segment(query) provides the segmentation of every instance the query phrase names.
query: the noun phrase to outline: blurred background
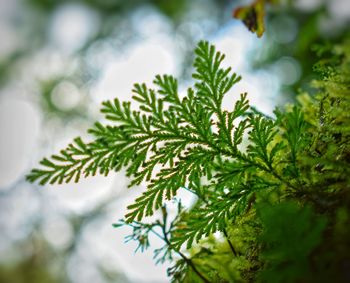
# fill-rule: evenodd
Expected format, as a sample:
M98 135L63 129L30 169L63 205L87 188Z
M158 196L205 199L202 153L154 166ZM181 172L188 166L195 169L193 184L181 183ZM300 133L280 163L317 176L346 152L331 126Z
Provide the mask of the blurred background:
M102 101L118 97L122 100L130 100L133 82L145 82L150 84L156 74L172 74L180 79L180 91L191 84L193 50L200 39L207 39L227 55L225 64L232 66L235 72L243 76L243 80L235 86L225 102L225 107L230 108L239 93L247 91L253 106L270 115L274 107L293 101L300 90L308 87L307 83L313 78L312 66L318 60L312 46L328 41L329 45L349 35L350 5L349 0L294 0L268 9L265 34L261 40L248 31L240 21L232 19L232 11L236 6L248 4L253 1L221 0L39 0L0 0L0 283L103 282L168 282L166 274L167 265L155 265L152 259L152 250L135 254L136 243L124 243L124 238L130 231L126 228L115 229L111 225L124 216L126 206L145 188L140 187L127 189L128 182L123 172L113 173L106 177L96 177L83 180L78 184L40 187L26 182L25 175L44 155L50 155L64 147L76 136L86 137L86 131L94 121L103 119L98 110ZM151 239L153 248L159 244L156 239ZM186 202L186 194L181 198Z

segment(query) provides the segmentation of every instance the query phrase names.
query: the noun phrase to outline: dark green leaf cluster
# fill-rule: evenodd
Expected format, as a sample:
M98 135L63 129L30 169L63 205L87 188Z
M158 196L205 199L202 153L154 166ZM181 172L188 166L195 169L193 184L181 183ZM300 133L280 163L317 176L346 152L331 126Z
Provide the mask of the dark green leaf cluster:
M321 241L322 237L322 232L326 225L325 217L317 217L309 206L301 208L294 202L289 201L271 206L259 207L258 211L263 227L263 232L260 239L264 246L261 253L261 257L266 263L266 267L260 274L260 280L266 282L296 282L300 278L308 278L308 282L313 280L309 273L310 268L308 258L310 254Z

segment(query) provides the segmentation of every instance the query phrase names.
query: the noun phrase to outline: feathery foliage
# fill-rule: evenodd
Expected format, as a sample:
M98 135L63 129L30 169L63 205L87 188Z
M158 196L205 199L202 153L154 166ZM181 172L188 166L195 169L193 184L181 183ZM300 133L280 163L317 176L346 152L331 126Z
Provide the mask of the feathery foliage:
M336 226L345 236L350 234L348 230L339 228L337 223L347 221L349 199L349 112L349 46L344 45L336 50L337 65L333 60L325 66L317 66L320 71L328 70L315 85L321 92L313 98L305 94L300 96L300 103L284 110L276 109L274 118L266 116L250 106L246 93L240 95L230 111L222 108L224 98L241 78L230 69L222 66L224 55L207 42L201 41L196 49L194 84L183 97L179 94L177 80L170 75L156 76L153 89L143 84L135 84L133 91L133 104L116 99L102 103L102 112L111 124L105 125L98 122L88 131L95 139L87 144L79 138L58 154L41 161L42 168L32 170L27 179L44 185L74 181L78 182L81 176L85 177L117 171L124 167L131 180L130 186L144 183L148 188L129 206L125 218L114 226L127 225L132 227L133 232L127 240L138 240L140 251L149 248L149 233L162 239L166 246L154 252L158 262L180 258L168 272L174 282L249 282L257 280L264 282L292 282L317 275L327 261L334 254L320 244L326 239L337 247L345 244L346 240L337 238L332 229ZM166 204L176 196L178 190L188 190L198 197L192 208L184 208L179 201L176 217L170 217ZM341 282L346 274L335 265L330 270L327 278L332 278L335 272ZM147 216L153 215L157 210L161 210L161 219L147 224L141 221ZM341 264L349 259L343 251L337 262Z

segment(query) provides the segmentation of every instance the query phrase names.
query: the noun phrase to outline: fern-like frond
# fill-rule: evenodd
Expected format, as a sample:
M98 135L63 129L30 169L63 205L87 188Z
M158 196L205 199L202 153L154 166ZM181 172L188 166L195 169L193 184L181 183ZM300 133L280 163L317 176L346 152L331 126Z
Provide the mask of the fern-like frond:
M27 175L27 179L31 182L37 181L42 185L47 183L54 184L59 183L57 184L67 183L71 181L78 182L81 176L87 177L91 175L95 176L97 172L101 174L107 175L117 162L117 152L113 147L109 147L107 143L100 142L94 142L86 144L80 138L76 138L73 143L69 144L67 148L63 150L61 150L59 154L51 156L51 159L44 158L40 163L44 168L33 169L29 175Z
M111 170L119 170L125 166L127 175L131 177L131 185L138 185L146 181L147 190L129 206L125 221L129 223L151 215L168 200L172 199L180 188L187 188L199 196L210 199L210 194L204 192L199 184L202 177L211 184L215 184L220 192L227 188L231 193L230 198L217 203L213 201L212 211L208 213L213 216L209 230L192 234L192 239L197 239L221 228L223 224L217 221L221 217L228 219L241 210L237 208L244 204L245 199L240 192L234 190L236 182L235 175L242 176L259 168L270 170L275 153L279 147L274 141L276 131L274 122L270 119L257 115L251 115L247 94L241 94L230 112L221 108L224 96L240 78L228 68L221 67L225 55L216 51L215 47L204 41L198 44L194 66L196 71L193 76L196 81L193 88L189 88L184 98L179 96L177 79L168 75L156 76L154 83L155 89L149 88L144 84L134 84L132 99L140 106L132 108L131 102L121 102L117 98L112 101L103 102L101 111L111 125L96 124L88 131L94 138L93 142L86 144L79 138L59 155L53 156L52 160L45 159L41 162L47 169L34 169L27 178L31 181L40 180L40 184L69 182L73 177L77 182L81 176L87 176L99 173L107 174ZM237 148L243 141L244 135L249 129L251 144L248 150L248 155ZM224 169L227 164L233 165Z

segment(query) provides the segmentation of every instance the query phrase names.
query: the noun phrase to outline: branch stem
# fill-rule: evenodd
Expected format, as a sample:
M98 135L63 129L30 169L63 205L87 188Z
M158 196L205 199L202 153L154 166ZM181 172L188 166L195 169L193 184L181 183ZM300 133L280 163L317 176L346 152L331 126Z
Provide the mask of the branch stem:
M211 282L207 279L206 279L204 275L200 273L200 272L195 265L191 259L185 256L182 252L178 250L173 250L180 255L180 256L192 269L201 279L202 281L206 283L210 283ZM165 207L163 207L163 222L161 226L161 227L163 234L163 239L169 247L173 247L172 246L168 238L168 232L166 231L167 219L167 213Z
M228 236L227 230L225 229L223 229L223 232L226 238L232 252L235 257L237 257L238 254L233 245Z

